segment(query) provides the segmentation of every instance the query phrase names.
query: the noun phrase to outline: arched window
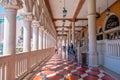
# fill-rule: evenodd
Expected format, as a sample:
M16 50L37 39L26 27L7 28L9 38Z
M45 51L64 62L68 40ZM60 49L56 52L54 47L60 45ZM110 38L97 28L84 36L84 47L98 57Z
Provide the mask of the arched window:
M119 26L119 20L117 16L115 15L111 15L108 19L105 26L105 30L109 30Z
M2 55L3 51L3 43L4 31L4 12L5 12L3 7L1 5L0 7L0 55Z

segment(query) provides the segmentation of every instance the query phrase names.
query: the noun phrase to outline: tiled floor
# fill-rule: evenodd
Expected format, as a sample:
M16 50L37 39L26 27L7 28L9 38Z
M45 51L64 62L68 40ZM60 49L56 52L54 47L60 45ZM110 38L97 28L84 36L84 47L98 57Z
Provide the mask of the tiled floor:
M81 67L81 65L80 65L75 62L71 60L62 60L61 57L60 53L59 55L58 55L59 54L55 55L44 65L46 66L44 66L34 75L32 80L115 80L115 79L102 70L100 70L100 69L96 67L92 68L85 67Z

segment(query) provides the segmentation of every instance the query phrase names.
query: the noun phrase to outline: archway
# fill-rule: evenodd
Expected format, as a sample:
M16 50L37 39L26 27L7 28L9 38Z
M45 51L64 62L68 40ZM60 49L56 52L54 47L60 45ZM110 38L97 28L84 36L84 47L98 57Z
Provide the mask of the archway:
M119 24L119 18L117 17L118 16L113 13L112 13L108 16L107 16L104 22L103 28L104 32L103 30L104 34L105 37L103 38L108 39L119 39L120 37L120 27L119 29L120 25L119 27L120 22Z

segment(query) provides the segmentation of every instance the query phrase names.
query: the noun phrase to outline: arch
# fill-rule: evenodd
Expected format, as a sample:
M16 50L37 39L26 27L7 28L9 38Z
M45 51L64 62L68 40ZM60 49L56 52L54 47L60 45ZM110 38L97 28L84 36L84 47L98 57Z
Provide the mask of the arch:
M106 28L106 24L107 26L108 22L110 22L110 20L113 16L116 20L117 18L118 23L115 27L118 27L119 25L119 19L115 13L110 13L110 15L105 18L103 26L103 31L109 30L114 28L114 27L110 27L109 29L109 25L107 29Z

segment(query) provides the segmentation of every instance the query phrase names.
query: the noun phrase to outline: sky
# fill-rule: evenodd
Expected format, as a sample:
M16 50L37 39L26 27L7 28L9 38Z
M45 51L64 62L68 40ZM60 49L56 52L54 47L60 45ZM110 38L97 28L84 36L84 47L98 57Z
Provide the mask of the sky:
M4 13L4 9L0 4L0 14L3 14Z

